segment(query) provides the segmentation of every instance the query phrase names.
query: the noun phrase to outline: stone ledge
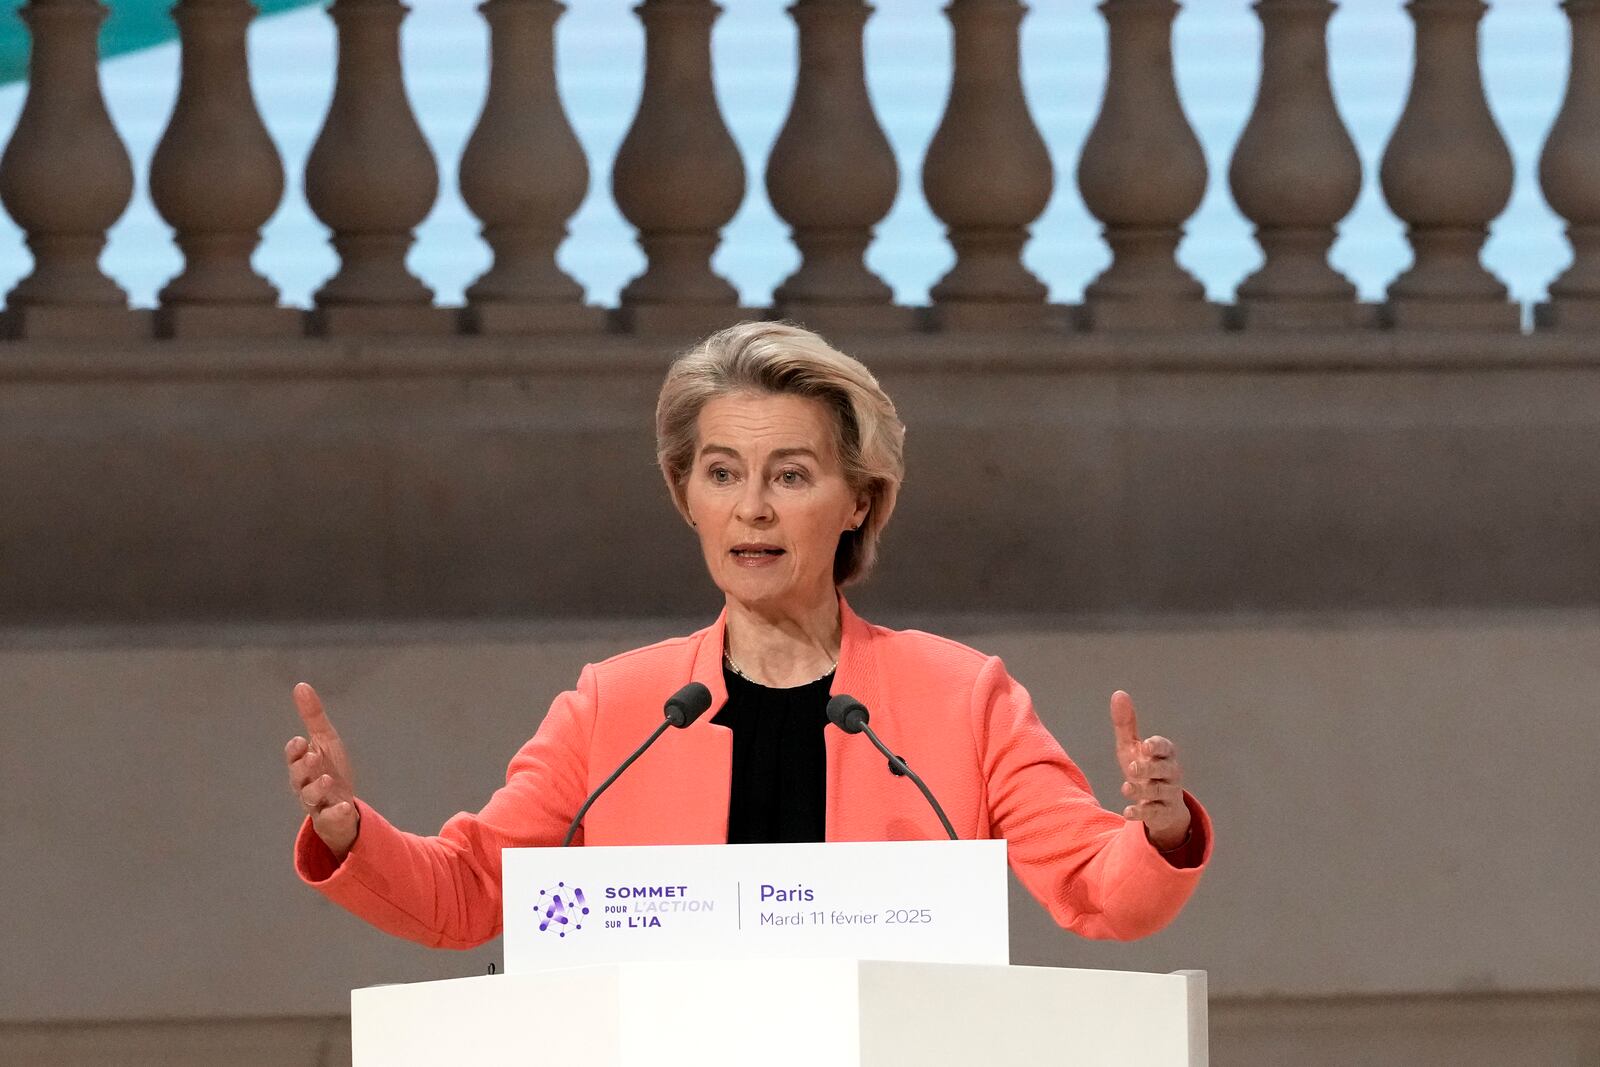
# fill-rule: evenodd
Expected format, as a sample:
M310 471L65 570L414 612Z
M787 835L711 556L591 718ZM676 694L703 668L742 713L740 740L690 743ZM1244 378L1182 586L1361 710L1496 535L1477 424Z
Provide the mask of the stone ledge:
M1542 1067L1584 1067L1600 1041L1600 992L1406 995L1387 998L1265 999L1213 999L1210 1005L1211 1062L1232 1067L1279 1067L1283 1065L1405 1067L1447 1062L1453 1067L1503 1067L1514 1064L1538 1064ZM348 1015L303 1018L41 1023L0 1023L0 1061L39 1067L81 1067L94 1062L128 1067L345 1067L352 1062Z
M621 306L609 311L610 325L616 331L635 335L659 346L665 341L693 340L742 321L769 319L771 314L768 308L730 305L659 304L635 304Z
M163 307L155 311L155 328L157 336L163 340L178 338L228 343L241 338L297 338L305 335L308 328L308 314L298 308L253 304L249 305L178 305Z
M1441 370L1600 367L1600 347L1583 331L1548 330L1533 334L1331 330L1116 334L1054 332L857 334L846 338L846 348L876 370L989 370L1065 374L1111 372L1174 371L1215 374L1265 371L1318 373L1333 370ZM0 341L0 383L17 380L116 380L171 379L502 377L541 373L612 375L629 370L659 374L684 338L577 332L520 336L363 336L220 340L176 339Z
M640 615L636 616L370 619L331 621L314 617L290 621L250 621L47 624L0 623L0 653L120 650L342 647L383 648L423 644L440 647L572 641L576 633L600 649L629 647L668 634L691 633L707 624L706 615ZM888 609L871 612L872 622L897 629L913 628L953 635L975 644L992 634L1051 633L1066 635L1222 634L1271 630L1314 634L1380 630L1397 636L1532 627L1553 632L1595 626L1595 608L1573 608L1283 611L1279 612L910 612Z
M601 334L608 330L608 313L604 308L579 303L565 304L538 304L485 301L468 305L460 310L460 323L463 333L490 336L506 336L529 337L542 335Z
M348 1015L304 1018L246 1019L139 1020L92 1022L0 1023L0 1063L46 1067L86 1067L91 1064L114 1064L120 1067L336 1067L352 1063Z
M196 343L99 348L0 346L0 537L10 565L0 570L0 618L12 622L644 615L702 602L708 591L696 543L675 519L652 463L651 414L670 346L635 340L609 345L573 338L567 343L502 340L341 344L302 340L213 348ZM1140 611L1569 606L1600 603L1593 547L1600 506L1600 361L1564 363L1586 339L1527 338L1479 353L1502 362L1342 366L1089 369L1063 360L1064 345L923 337L856 346L887 385L908 425L908 486L862 606L913 611ZM1450 354L1416 346L1411 357Z
M153 311L114 305L72 306L26 305L0 310L0 338L20 344L63 342L91 345L118 345L150 340L156 331Z
M836 335L853 339L858 335L899 335L921 330L923 309L889 304L803 303L777 304L773 311L774 318L795 322L830 338Z
M314 308L308 314L309 332L319 336L334 338L357 336L389 339L400 337L447 337L455 334L459 313L457 309L428 305L412 304L374 305L332 305Z

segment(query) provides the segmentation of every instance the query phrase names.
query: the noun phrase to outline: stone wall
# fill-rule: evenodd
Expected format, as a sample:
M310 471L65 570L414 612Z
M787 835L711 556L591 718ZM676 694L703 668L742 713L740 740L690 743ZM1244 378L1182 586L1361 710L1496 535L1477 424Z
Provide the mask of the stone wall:
M1013 960L1018 963L1210 971L1219 1064L1297 1062L1589 1064L1600 1045L1600 970L1592 902L1600 871L1574 792L1583 754L1600 748L1600 620L1588 610L1260 619L1149 621L1139 628L1098 628L990 618L881 617L931 627L1002 655L1108 802L1115 774L1105 696L1119 685L1136 695L1145 727L1180 742L1191 786L1214 814L1219 834L1214 870L1170 929L1136 945L1090 943L1061 932L1020 890L1013 893ZM281 744L296 728L287 688L301 677L317 683L354 752L361 792L402 826L425 831L486 796L556 690L569 685L583 662L692 626L692 621L544 623L10 629L0 654L5 689L0 756L8 965L0 978L0 1060L66 1063L68 1051L123 1040L184 1062L181 1049L280 1049L274 1062L338 1062L339 1016L352 986L478 973L500 958L496 943L463 953L425 951L370 931L293 880L288 851L298 814L282 779ZM1534 1059L1491 1058L1517 1046L1552 1050ZM153 1019L189 1020L190 1027L121 1024ZM53 1049L54 1061L17 1050Z
M1600 604L1600 351L1582 338L1327 334L1265 340L1242 335L1057 339L935 336L839 339L881 375L908 423L908 480L877 577L859 595L871 610L1053 614L1576 606ZM671 509L653 464L651 421L656 387L676 343L605 337L520 343L473 340L95 347L17 343L0 360L0 621L23 624L205 620L646 616L703 611L716 604L693 540Z

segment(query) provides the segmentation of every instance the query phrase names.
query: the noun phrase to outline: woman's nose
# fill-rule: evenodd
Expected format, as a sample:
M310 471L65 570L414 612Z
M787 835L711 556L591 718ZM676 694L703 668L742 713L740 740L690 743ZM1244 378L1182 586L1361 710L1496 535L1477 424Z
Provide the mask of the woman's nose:
M740 521L751 524L769 521L773 517L770 502L764 483L752 480L738 501L737 517Z

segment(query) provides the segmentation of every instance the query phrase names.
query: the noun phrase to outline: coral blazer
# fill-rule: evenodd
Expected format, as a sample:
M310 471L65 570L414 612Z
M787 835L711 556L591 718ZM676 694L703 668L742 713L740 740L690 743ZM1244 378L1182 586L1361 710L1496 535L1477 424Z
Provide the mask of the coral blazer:
M494 936L501 930L501 849L557 845L586 796L661 722L663 700L692 679L711 690L713 707L687 729L668 731L588 812L576 841L592 845L726 842L733 732L711 721L727 697L722 671L726 613L707 629L585 666L574 690L559 694L533 738L511 759L505 785L476 813L458 813L432 838L402 832L361 800L359 839L339 863L305 820L295 843L295 864L300 876L330 899L386 932L436 947L469 948ZM1152 847L1139 824L1100 807L1083 775L1035 715L1028 692L1008 675L999 659L925 632L890 630L863 622L841 598L842 644L832 692L853 694L871 710L873 727L889 747L906 758L940 800L960 838L1006 838L1010 864L1021 881L1063 927L1092 938L1134 939L1160 929L1177 914L1200 878L1211 849L1211 823L1198 803L1184 794L1195 820L1190 852L1201 857L1197 866L1175 867ZM945 836L937 818L912 783L889 773L880 754L863 738L827 729L826 837L831 841L934 839Z

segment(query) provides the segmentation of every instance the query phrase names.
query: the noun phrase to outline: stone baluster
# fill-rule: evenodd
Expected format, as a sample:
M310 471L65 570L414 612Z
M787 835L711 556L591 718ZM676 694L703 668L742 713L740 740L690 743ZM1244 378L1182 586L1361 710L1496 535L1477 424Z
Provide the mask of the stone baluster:
M483 236L495 254L492 266L467 289L467 328L480 333L529 333L604 329L605 310L583 304L583 288L556 264L556 251L566 235L566 221L577 211L588 191L589 172L585 155L562 106L556 79L555 24L567 6L555 0L490 0L479 6L490 27L490 75L484 108L461 159L459 175L463 199L483 223Z
M745 170L737 148L720 114L713 83L710 45L712 25L722 9L710 0L646 0L634 9L645 26L646 52L644 80L638 110L616 157L612 177L614 199L625 218L636 227L648 266L622 290L618 318L621 326L638 332L700 334L757 313L738 307L738 291L710 267L723 228L734 216L745 194Z
M945 111L928 149L922 169L923 190L934 214L944 223L956 256L954 267L930 289L932 325L946 329L1036 328L1052 321L1046 286L1024 266L1020 257L1032 224L1047 204L1054 180L1049 153L1028 109L1021 83L1019 33L1026 6L1016 0L953 0L944 10L954 30L954 58L951 88Z
M1336 108L1329 77L1325 27L1336 6L1332 0L1259 0L1254 6L1263 28L1262 71L1253 111L1235 149L1229 173L1232 194L1242 213L1253 222L1266 262L1237 288L1237 313L1246 328L1308 328L1354 326L1372 318L1355 300L1355 286L1327 262L1337 223L1353 208L1361 188L1361 164L1356 148Z
M1383 319L1398 328L1445 329L1519 328L1521 312L1508 299L1506 288L1479 262L1489 223L1505 206L1512 190L1513 168L1509 150L1489 110L1481 79L1478 58L1478 24L1488 6L1480 0L1410 0L1405 7L1415 23L1415 64L1408 100L1381 160L1380 179L1389 207L1406 224L1414 263L1389 286Z
M246 34L256 9L248 0L181 0L172 11L179 29L182 56L180 85L173 114L151 161L150 193L157 210L176 232L176 243L185 256L185 269L161 291L156 329L165 336L293 335L303 330L303 315L297 310L278 306L278 291L250 265L261 229L283 197L284 177L281 159L262 121L249 85Z
M798 25L799 74L790 111L768 159L765 184L775 212L789 224L803 263L774 293L776 314L822 330L907 330L916 323L913 309L893 306L890 287L864 264L873 229L893 206L900 177L892 148L875 116L866 83L862 34L873 8L863 0L799 0L787 10Z
M1171 27L1180 5L1173 0L1107 0L1099 6L1110 31L1107 85L1099 114L1083 147L1078 166L1078 182L1087 208L1102 224L1113 262L1086 288L1083 319L1096 330L1186 330L1220 324L1220 310L1206 302L1202 285L1175 261L1185 222L1200 205L1206 189L1207 167L1202 148L1180 105L1172 67Z
M1566 0L1563 4L1571 26L1571 63L1565 101L1547 139L1540 160L1541 187L1549 204L1567 223L1567 233L1573 249L1573 263L1549 286L1550 301L1535 308L1539 326L1593 330L1600 327L1600 0Z
M98 268L108 230L130 202L133 184L132 162L106 111L98 77L97 33L109 10L95 0L31 0L18 12L32 35L28 93L15 130L0 160L0 201L23 231L35 261L33 271L9 292L3 330L10 337L130 337L151 331L150 313L129 310L126 293Z
M306 199L316 216L333 231L331 241L342 262L336 274L315 293L314 329L320 333L445 333L455 329L455 313L432 306L432 292L405 267L415 228L430 210L438 189L438 169L405 95L399 51L399 28L408 8L398 0L334 0L329 10L338 31L338 60L334 93L325 122L311 150L305 170Z

